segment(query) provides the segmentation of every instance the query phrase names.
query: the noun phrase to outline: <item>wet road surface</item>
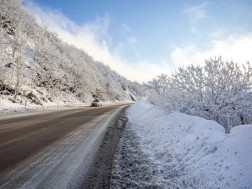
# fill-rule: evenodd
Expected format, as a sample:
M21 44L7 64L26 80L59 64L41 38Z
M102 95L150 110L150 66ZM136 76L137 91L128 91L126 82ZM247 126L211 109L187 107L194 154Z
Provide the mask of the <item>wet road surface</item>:
M110 122L117 113L127 105L115 105L113 106L107 106L100 108L85 107L68 110L56 111L5 119L0 120L0 188L79 188L92 163L97 150L101 143L105 132Z

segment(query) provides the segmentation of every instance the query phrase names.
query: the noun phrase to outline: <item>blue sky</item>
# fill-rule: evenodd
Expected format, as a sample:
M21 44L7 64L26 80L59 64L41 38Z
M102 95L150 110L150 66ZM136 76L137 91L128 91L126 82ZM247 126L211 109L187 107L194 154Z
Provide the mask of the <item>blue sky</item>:
M150 79L161 72L168 73L173 69L179 66L184 66L190 64L200 64L212 56L223 56L228 60L240 61L244 63L252 60L250 51L233 53L242 48L247 48L252 47L252 0L216 0L200 1L186 0L182 1L160 0L109 0L105 1L99 0L27 0L23 0L25 7L52 31L58 33L59 37L69 43L73 44L89 53L96 59L103 62L118 72L131 80L146 81Z

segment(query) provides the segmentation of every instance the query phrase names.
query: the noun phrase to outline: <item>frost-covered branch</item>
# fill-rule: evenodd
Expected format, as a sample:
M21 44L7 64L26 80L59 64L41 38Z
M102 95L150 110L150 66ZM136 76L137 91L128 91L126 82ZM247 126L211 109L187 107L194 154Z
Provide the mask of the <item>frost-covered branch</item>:
M159 76L149 83L149 88L158 89L158 93L154 94L150 97L152 103L162 106L168 110L172 111L173 110L184 112L193 115L201 116L202 117L215 120L225 126L227 133L232 126L243 124L247 124L252 122L252 117L250 113L252 110L252 69L249 63L240 67L237 63L231 62L224 62L220 57L216 59L205 60L205 65L201 67L192 65L185 68L180 68L172 75L168 78L166 76L167 85L160 85L162 78ZM158 85L153 85L157 83Z

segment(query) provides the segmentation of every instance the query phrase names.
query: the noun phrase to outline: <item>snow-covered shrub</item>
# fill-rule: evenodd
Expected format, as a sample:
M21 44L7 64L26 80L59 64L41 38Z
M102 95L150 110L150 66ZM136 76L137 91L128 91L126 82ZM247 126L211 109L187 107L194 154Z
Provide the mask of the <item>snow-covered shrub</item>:
M227 132L229 132L230 128L236 125L244 125L252 122L252 117L251 113L252 109L252 69L249 63L241 67L236 63L232 62L224 62L220 57L217 59L206 60L204 66L194 66L192 65L185 68L180 68L170 77L162 75L156 78L159 82L153 80L147 85L151 88L155 89L154 95L150 97L152 103L162 106L168 110L175 110L190 114L199 116L216 121L224 126Z

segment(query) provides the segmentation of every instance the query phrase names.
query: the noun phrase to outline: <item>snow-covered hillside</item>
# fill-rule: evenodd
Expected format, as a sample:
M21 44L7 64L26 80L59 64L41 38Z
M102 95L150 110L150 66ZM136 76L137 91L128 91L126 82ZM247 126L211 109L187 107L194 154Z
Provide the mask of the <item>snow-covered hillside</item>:
M127 112L129 120L124 136L121 142L119 151L116 161L116 170L114 173L113 188L119 188L123 186L127 188L217 188L227 189L230 188L236 189L247 188L252 188L252 150L251 146L252 142L252 125L243 125L232 128L230 134L225 134L224 127L215 122L177 112L169 113L150 104L146 103L136 103L129 108Z
M34 18L25 11L18 0L2 0L0 4L0 98L0 111L19 107L50 106L87 103L94 97L98 97L103 101L117 101L134 100L143 95L142 86L136 82L132 82L121 76L107 66L99 62L95 61L83 51L67 44L61 41L56 34L48 32L46 28L39 25Z

